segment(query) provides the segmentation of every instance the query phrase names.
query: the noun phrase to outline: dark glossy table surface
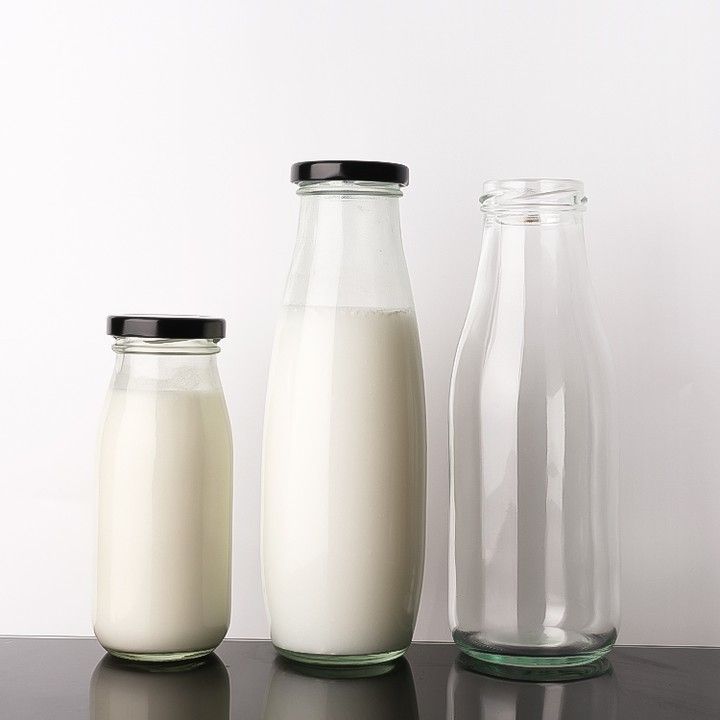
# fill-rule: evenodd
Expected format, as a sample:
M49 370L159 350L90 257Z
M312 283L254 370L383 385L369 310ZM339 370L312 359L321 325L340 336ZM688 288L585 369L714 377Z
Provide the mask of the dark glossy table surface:
M330 677L278 659L267 641L226 641L208 661L191 666L139 667L114 661L91 639L0 638L0 716L3 720L92 718L106 720L219 720L229 718L240 720L391 720L486 720L554 720L671 719L720 718L720 649L618 647L610 654L610 669L601 676L565 682L533 682L495 678L466 669L458 661L458 653L451 644L417 643L408 651L407 660L376 670L372 677Z

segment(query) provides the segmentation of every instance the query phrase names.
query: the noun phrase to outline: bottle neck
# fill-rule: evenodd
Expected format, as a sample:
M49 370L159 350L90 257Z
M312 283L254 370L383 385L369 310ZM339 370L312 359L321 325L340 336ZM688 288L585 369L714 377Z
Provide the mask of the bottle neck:
M501 220L491 216L486 217L479 265L469 317L471 323L491 324L496 328L508 328L509 337L516 337L515 328L523 326L527 328L527 337L549 332L559 344L565 342L562 338L573 336L595 319L596 313L585 247L582 214L563 213L561 221L525 223Z
M569 301L578 288L589 283L584 237L583 216L587 200L582 183L575 180L538 178L539 179L495 180L485 183L480 201L485 217L481 258L481 271L506 280L505 288L515 285L522 289L524 303L542 300L546 303L560 303Z
M567 212L554 213L542 213L536 218L524 219L519 213L501 217L490 215L485 220L480 266L496 277L505 280L506 284L522 287L526 302L532 302L532 293L540 293L547 298L555 292L569 300L573 293L573 288L589 283L582 214Z
M412 299L402 245L399 208L400 188L397 184L339 181L302 183L298 190L301 200L296 246L285 296L285 305L341 306L348 307L375 307L401 309L412 307Z
M380 197L402 197L402 187L396 183L365 181L331 180L322 181L304 181L298 184L297 194L302 197L315 196L328 196L335 195L347 197L351 196Z
M205 339L144 338L134 337L116 337L112 348L116 353L123 354L185 355L210 355L220 353L220 348L217 340Z
M222 392L216 359L220 349L216 340L198 339L143 338L117 337L113 346L117 356L111 387L118 391L168 392Z
M401 244L399 200L402 195L397 185L341 182L333 182L313 183L301 187L298 192L301 198L299 222L297 238L299 242L314 242L319 250L321 243L326 250L351 250L353 245L364 245L368 250L393 249Z

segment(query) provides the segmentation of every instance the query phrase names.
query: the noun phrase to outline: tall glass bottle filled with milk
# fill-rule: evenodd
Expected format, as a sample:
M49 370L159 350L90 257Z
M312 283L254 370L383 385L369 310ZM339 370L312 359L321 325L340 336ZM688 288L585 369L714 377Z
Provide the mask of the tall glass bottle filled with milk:
M94 629L99 642L112 654L134 660L167 661L198 657L210 653L226 635L230 616L232 461L232 442L228 415L216 363L218 340L225 336L225 322L221 319L186 316L113 316L108 319L108 334L114 335L116 359L100 441L97 589Z
M450 413L451 475L450 616L454 639L465 653L487 662L526 666L566 666L592 662L607 653L615 641L619 620L616 475L616 448L610 361L592 295L584 241L583 216L586 204L582 183L571 180L536 179L487 182L481 200L485 223L477 280L455 360L451 388Z
M403 164L345 161L294 164L291 175L301 201L297 241L274 345L267 396L263 452L262 546L264 587L273 643L281 654L300 661L324 664L370 664L402 656L412 637L420 595L424 555L426 439L422 366L413 299L401 241L399 203L409 172Z

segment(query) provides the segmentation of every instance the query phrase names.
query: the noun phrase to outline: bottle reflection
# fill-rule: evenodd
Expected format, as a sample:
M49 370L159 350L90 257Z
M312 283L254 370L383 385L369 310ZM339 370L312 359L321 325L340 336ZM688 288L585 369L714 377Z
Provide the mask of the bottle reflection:
M590 675L589 679L581 673L561 675L543 671L538 672L526 669L496 668L468 660L463 656L456 661L448 678L447 699L448 707L447 720L572 720L614 720L617 716L617 684L608 662L595 668L593 672L604 672L592 678L592 669L586 672ZM483 674L479 671L502 674L502 677ZM550 679L561 677L563 682L555 682Z
M417 720L418 713L415 689L411 668L404 658L392 664L360 668L323 668L296 664L280 658L275 660L265 703L263 720Z
M92 676L90 694L90 717L94 720L194 720L200 718L211 720L228 720L230 707L230 684L226 668L214 653L200 660L179 664L141 664L119 660L109 655L105 656L96 667Z

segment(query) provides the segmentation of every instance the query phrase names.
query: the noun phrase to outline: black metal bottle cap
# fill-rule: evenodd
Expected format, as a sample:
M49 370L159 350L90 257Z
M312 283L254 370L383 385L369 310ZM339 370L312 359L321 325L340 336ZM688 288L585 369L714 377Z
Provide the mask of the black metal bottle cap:
M395 163L370 161L338 160L334 161L308 161L296 163L291 166L291 182L341 180L395 183L406 187L409 182L409 170L407 166Z
M158 338L181 339L220 339L225 338L226 324L224 319L201 316L151 315L112 315L107 318L107 334L120 337Z

